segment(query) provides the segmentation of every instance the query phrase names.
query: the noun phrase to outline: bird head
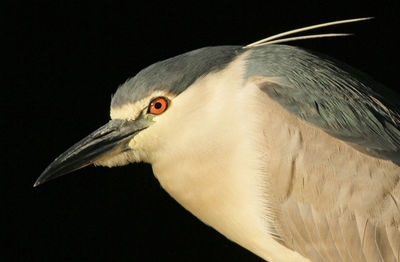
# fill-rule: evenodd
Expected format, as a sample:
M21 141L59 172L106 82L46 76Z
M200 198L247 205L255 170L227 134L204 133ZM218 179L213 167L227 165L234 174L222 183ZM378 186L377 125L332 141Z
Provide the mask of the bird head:
M183 137L185 130L180 126L184 123L195 125L196 119L192 121L187 121L192 113L199 107L199 99L188 90L196 87L195 82L208 74L221 70L235 57L240 53L241 48L233 46L223 46L221 47L209 47L196 50L156 63L144 69L120 86L112 98L110 110L111 119L108 123L96 130L64 152L49 165L37 180L34 186L38 185L71 172L92 164L111 167L124 165L134 162L145 162L152 163L158 154L168 152L178 154L180 153L166 148L173 143L174 137Z

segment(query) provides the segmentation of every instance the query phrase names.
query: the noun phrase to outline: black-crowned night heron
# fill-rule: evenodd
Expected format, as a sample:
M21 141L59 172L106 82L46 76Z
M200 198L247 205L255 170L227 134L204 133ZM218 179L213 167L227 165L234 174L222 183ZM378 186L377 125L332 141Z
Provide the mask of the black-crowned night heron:
M325 56L296 47L273 44L270 38L247 46L223 46L202 48L151 65L119 87L112 99L110 122L83 139L57 158L37 180L36 185L91 164L112 167L140 161L151 163L155 175L165 190L190 212L231 240L270 261L400 261L400 209L400 97L355 69ZM313 38L321 35L313 35L299 38ZM332 23L350 22L358 19Z

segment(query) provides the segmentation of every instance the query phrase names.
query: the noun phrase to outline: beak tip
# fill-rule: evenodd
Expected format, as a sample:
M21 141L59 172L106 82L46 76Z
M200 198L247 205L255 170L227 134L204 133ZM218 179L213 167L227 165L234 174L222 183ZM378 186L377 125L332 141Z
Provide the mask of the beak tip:
M33 183L33 187L36 187L43 184L44 183L50 180L52 180L51 175L49 176L49 173L52 173L53 172L49 172L49 170L51 166L50 164L50 166L46 168L36 180L34 184Z
M33 187L36 187L42 184L43 182L40 176L35 182L33 185Z
M58 172L58 173L51 170L52 164L46 168L36 180L34 184L33 183L33 187L36 187L43 184L60 176L66 173Z

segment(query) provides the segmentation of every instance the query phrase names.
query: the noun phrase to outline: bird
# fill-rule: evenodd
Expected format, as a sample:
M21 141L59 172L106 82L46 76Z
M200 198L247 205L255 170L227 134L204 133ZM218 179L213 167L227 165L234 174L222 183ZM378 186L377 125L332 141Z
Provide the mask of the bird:
M150 163L154 174L163 188L181 205L204 223L264 260L275 262L360 261L400 261L400 95L359 70L326 55L302 48L281 43L297 40L348 35L336 33L282 38L289 35L322 27L366 20L371 18L356 18L325 23L289 31L243 46L210 46L191 51L150 65L122 84L112 97L109 122L75 144L51 163L35 182L34 187L88 165L113 167L138 162Z

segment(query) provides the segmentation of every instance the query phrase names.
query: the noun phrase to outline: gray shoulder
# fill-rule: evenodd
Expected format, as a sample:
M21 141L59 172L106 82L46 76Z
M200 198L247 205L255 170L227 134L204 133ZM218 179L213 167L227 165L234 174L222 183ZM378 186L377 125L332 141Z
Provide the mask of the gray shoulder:
M228 64L238 55L242 53L243 49L239 46L217 46L213 47L206 47L191 51L162 61L153 64L142 70L135 76L119 87L112 100L111 107L117 107L129 102L134 102L152 93L156 90L164 90L174 94L180 94L198 78L211 72L221 70Z
M247 58L247 66L246 75L248 79L254 76L263 76L273 80L260 88L287 110L298 117L322 129L329 134L344 141L349 143L357 149L361 151L380 158L389 159L400 165L400 95L378 83L365 74L341 62L320 54L295 47L280 45L268 45L251 49Z

